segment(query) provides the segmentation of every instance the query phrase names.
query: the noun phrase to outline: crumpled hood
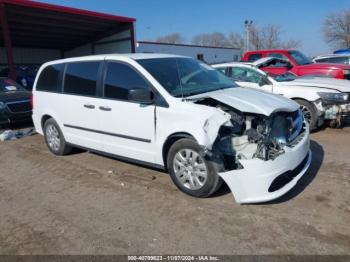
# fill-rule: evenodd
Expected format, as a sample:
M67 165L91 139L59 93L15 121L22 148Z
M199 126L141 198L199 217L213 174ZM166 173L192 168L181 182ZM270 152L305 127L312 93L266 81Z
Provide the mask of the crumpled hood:
M280 82L279 84L285 85L298 86L304 86L319 87L331 89L340 91L341 92L350 92L350 82L349 80L345 80L332 78L312 77L301 77L289 82Z
M299 106L296 102L281 96L261 91L254 90L246 88L230 88L228 89L220 90L201 94L189 97L189 99L198 100L205 98L211 98L230 106L242 112L260 114L268 116L275 112L282 111L288 112L292 112L298 110Z

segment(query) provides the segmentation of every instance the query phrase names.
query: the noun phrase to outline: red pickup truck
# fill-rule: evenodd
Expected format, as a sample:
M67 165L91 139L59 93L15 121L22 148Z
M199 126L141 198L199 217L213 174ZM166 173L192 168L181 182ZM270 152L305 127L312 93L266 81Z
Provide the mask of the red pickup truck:
M299 51L295 50L260 50L258 51L252 51L246 52L243 56L242 60L246 62L253 62L259 59L266 57L274 57L282 59L288 61L288 63L279 63L266 67L260 68L268 73L277 74L283 74L289 71L299 76L305 75L320 76L325 76L337 78L342 79L346 79L350 80L350 65L338 64L316 63L311 62L306 56Z

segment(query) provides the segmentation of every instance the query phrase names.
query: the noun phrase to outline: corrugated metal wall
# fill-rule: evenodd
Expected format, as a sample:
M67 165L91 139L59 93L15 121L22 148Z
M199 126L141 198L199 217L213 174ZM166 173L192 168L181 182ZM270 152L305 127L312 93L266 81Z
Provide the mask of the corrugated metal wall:
M22 48L13 48L14 58L14 60L15 64L20 65L39 65L47 61L58 59L60 58L60 50L44 49ZM0 64L2 67L7 66L7 59L6 52L4 47L0 47Z

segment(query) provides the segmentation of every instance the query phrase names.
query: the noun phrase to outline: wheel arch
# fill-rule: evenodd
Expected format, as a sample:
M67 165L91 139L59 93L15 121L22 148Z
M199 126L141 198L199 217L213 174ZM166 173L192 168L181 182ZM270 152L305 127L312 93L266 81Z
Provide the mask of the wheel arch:
M41 126L42 130L44 130L44 126L46 121L54 117L50 116L52 115L46 114L42 116L41 121Z
M186 132L177 132L168 136L163 145L162 152L162 156L165 169L167 169L167 156L170 149L172 145L176 142L181 139L186 138L192 139L197 142L197 141L194 137L194 136Z

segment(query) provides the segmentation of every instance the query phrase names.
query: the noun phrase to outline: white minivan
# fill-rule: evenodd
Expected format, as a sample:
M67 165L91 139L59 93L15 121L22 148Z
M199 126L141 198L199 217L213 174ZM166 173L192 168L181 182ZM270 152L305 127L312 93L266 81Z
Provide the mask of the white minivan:
M290 190L307 170L311 161L311 153L309 147L309 128L298 105L294 101L272 94L238 87L233 81L209 66L191 58L173 55L153 54L133 54L117 55L113 54L66 59L46 63L39 70L33 89L33 119L37 132L43 135L50 151L57 155L68 154L74 146L125 160L168 170L173 181L180 190L192 196L205 197L212 195L221 186L223 179L228 185L238 203L264 202L277 198Z

